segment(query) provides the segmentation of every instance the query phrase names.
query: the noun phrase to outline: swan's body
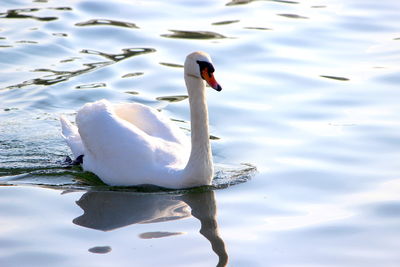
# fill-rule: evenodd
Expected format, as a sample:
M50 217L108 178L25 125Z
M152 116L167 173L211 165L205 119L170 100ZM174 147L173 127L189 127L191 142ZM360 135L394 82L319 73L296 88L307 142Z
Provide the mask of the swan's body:
M129 186L135 185L150 184L170 188L185 188L210 184L213 176L213 167L208 128L208 114L205 93L205 80L215 89L220 92L221 88L212 76L214 70L208 55L201 52L196 52L187 56L184 68L184 75L189 97L191 118L191 142L182 131L167 118L156 110L147 106L135 103L113 105L106 100L102 100L84 105L78 112L76 118L76 127L62 117L61 121L63 135L71 149L75 158L83 155L82 167L86 170L95 173L101 180L110 185Z

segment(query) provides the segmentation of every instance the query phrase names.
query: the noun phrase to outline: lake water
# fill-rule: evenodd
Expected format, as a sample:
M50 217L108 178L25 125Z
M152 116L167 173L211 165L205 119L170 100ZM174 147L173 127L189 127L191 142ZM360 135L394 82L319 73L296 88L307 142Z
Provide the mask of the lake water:
M38 0L34 1L2 0L0 11L0 184L0 266L324 266L398 266L400 241L400 1L347 0L261 1L244 0L206 1L56 1ZM81 171L62 167L62 163L70 151L61 137L58 117L62 114L73 120L75 111L85 103L105 98L113 102L140 102L158 108L185 128L189 129L189 111L183 79L181 66L187 53L198 50L207 51L213 58L217 79L224 89L221 93L209 90L208 99L214 161L224 179L221 186L201 190L163 191L120 189L86 185L75 179ZM249 165L257 167L257 173L237 172Z

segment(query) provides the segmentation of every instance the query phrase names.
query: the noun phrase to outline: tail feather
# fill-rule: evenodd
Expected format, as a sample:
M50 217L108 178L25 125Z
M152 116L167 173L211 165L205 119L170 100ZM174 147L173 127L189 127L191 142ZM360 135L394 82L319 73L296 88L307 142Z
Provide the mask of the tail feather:
M62 135L66 141L72 152L75 159L82 155L84 155L84 150L85 150L80 136L78 130L79 129L63 116L61 116L60 119L61 124L62 128Z

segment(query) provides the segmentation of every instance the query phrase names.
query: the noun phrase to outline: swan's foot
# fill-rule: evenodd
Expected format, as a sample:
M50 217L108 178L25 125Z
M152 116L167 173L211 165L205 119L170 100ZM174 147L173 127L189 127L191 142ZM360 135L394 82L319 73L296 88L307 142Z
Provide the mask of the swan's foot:
M83 159L84 155L82 155L78 156L75 160L72 160L68 155L66 158L64 162L66 164L70 166L74 166L79 165L83 163Z
M84 155L81 155L79 156L73 161L72 162L73 165L79 165L83 163L83 159Z

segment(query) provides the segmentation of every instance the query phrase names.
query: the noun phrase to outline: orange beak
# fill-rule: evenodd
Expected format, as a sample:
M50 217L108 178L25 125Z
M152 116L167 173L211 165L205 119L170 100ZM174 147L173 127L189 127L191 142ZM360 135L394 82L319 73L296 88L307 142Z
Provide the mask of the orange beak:
M218 83L214 77L213 73L209 72L207 67L202 70L202 75L203 79L207 82L209 86L218 91L221 91L222 89L222 88Z

